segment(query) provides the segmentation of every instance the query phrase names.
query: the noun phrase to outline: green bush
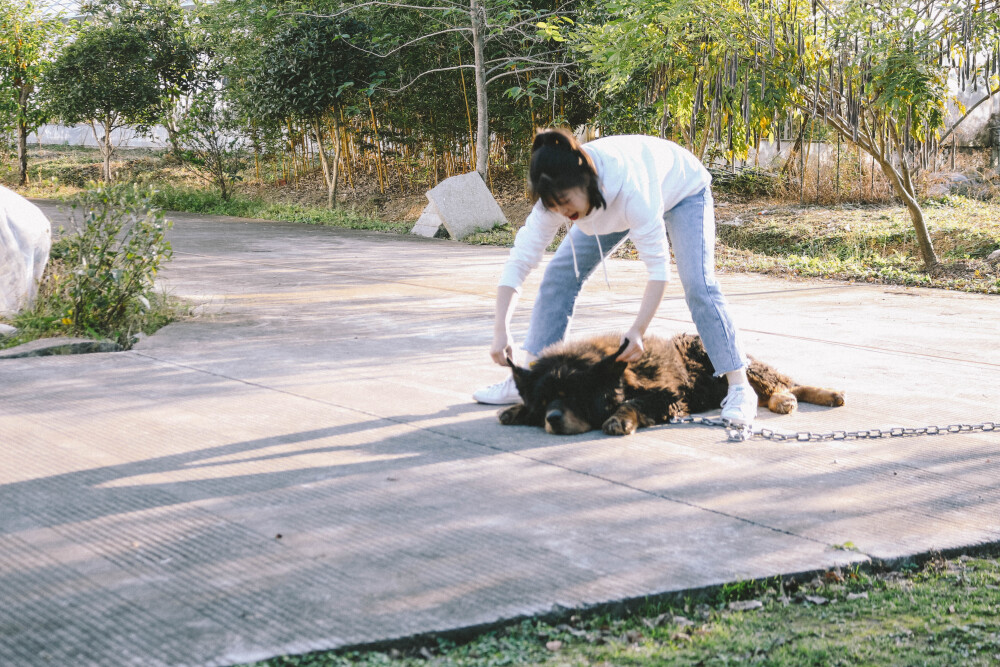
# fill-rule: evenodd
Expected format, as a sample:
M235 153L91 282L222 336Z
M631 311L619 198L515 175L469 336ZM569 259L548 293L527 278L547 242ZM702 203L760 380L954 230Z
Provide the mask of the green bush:
M162 264L170 259L172 250L164 235L171 225L153 204L154 192L131 185L96 186L91 184L72 205L71 231L54 243L37 301L32 308L17 315L12 322L19 330L18 336L7 344L53 335L73 335L112 340L127 349L133 345L139 332L162 326L168 320L166 299L154 291L154 279Z

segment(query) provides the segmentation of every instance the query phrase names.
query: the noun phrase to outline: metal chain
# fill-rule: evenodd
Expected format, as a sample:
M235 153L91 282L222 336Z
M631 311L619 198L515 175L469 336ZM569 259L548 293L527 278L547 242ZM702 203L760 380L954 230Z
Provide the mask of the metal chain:
M671 417L669 424L703 424L713 426L721 426L727 429L729 441L744 441L756 437L777 442L786 441L811 442L870 439L893 437L913 437L917 436L1000 431L1000 424L993 422L986 422L978 424L955 424L943 426L929 426L913 428L903 427L894 427L886 429L871 429L852 431L842 431L818 432L802 431L791 433L784 433L765 428L755 429L748 427L735 427L725 420L718 418L708 418L697 416Z

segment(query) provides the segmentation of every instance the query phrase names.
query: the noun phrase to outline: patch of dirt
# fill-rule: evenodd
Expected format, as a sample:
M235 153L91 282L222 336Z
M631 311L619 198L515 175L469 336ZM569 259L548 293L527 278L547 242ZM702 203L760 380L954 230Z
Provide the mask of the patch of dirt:
M376 175L355 174L352 185L342 173L338 191L340 205L377 216L385 221L413 223L417 220L428 202L425 193L433 184L394 182L384 192ZM264 183L244 183L240 189L246 194L281 203L315 206L325 206L327 199L327 188L320 170L313 170L299 175L290 181L279 179ZM515 228L522 225L532 206L527 197L525 186L512 176L498 176L494 178L494 196L508 220Z
M1000 275L1000 267L994 266L983 260L970 259L951 262L940 262L928 272L932 277L950 279L973 279L995 274Z

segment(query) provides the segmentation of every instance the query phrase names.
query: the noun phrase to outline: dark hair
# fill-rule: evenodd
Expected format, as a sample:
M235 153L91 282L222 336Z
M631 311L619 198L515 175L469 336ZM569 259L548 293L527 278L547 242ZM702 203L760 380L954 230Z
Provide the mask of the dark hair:
M599 188L598 177L593 161L573 135L561 129L549 129L538 132L534 138L529 169L529 185L533 201L540 199L546 208L553 208L558 205L561 195L570 188L582 187L587 193L591 209L607 207Z

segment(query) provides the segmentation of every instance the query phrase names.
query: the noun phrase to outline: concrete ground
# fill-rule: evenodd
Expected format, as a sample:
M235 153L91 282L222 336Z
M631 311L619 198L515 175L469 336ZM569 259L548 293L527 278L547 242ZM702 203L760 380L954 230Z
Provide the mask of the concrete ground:
M129 352L0 360L0 665L221 665L384 640L749 579L1000 541L1000 431L821 442L726 441L723 429L696 425L656 427L623 439L592 433L566 438L497 423L494 408L470 402L471 391L506 374L488 361L494 287L507 251L442 241L287 224L174 215L174 258L162 276L168 291L197 305L192 318L170 325ZM760 415L759 427L813 432L1000 422L1000 301L994 297L930 290L724 275L721 280L751 352L801 381L846 390L848 405L836 409L807 406L792 416ZM611 261L611 291L594 279L581 300L573 335L625 329L635 313L645 274L640 262ZM675 283L650 330L663 335L694 330ZM514 321L522 335L540 271L534 273ZM43 205L58 226L65 214Z

